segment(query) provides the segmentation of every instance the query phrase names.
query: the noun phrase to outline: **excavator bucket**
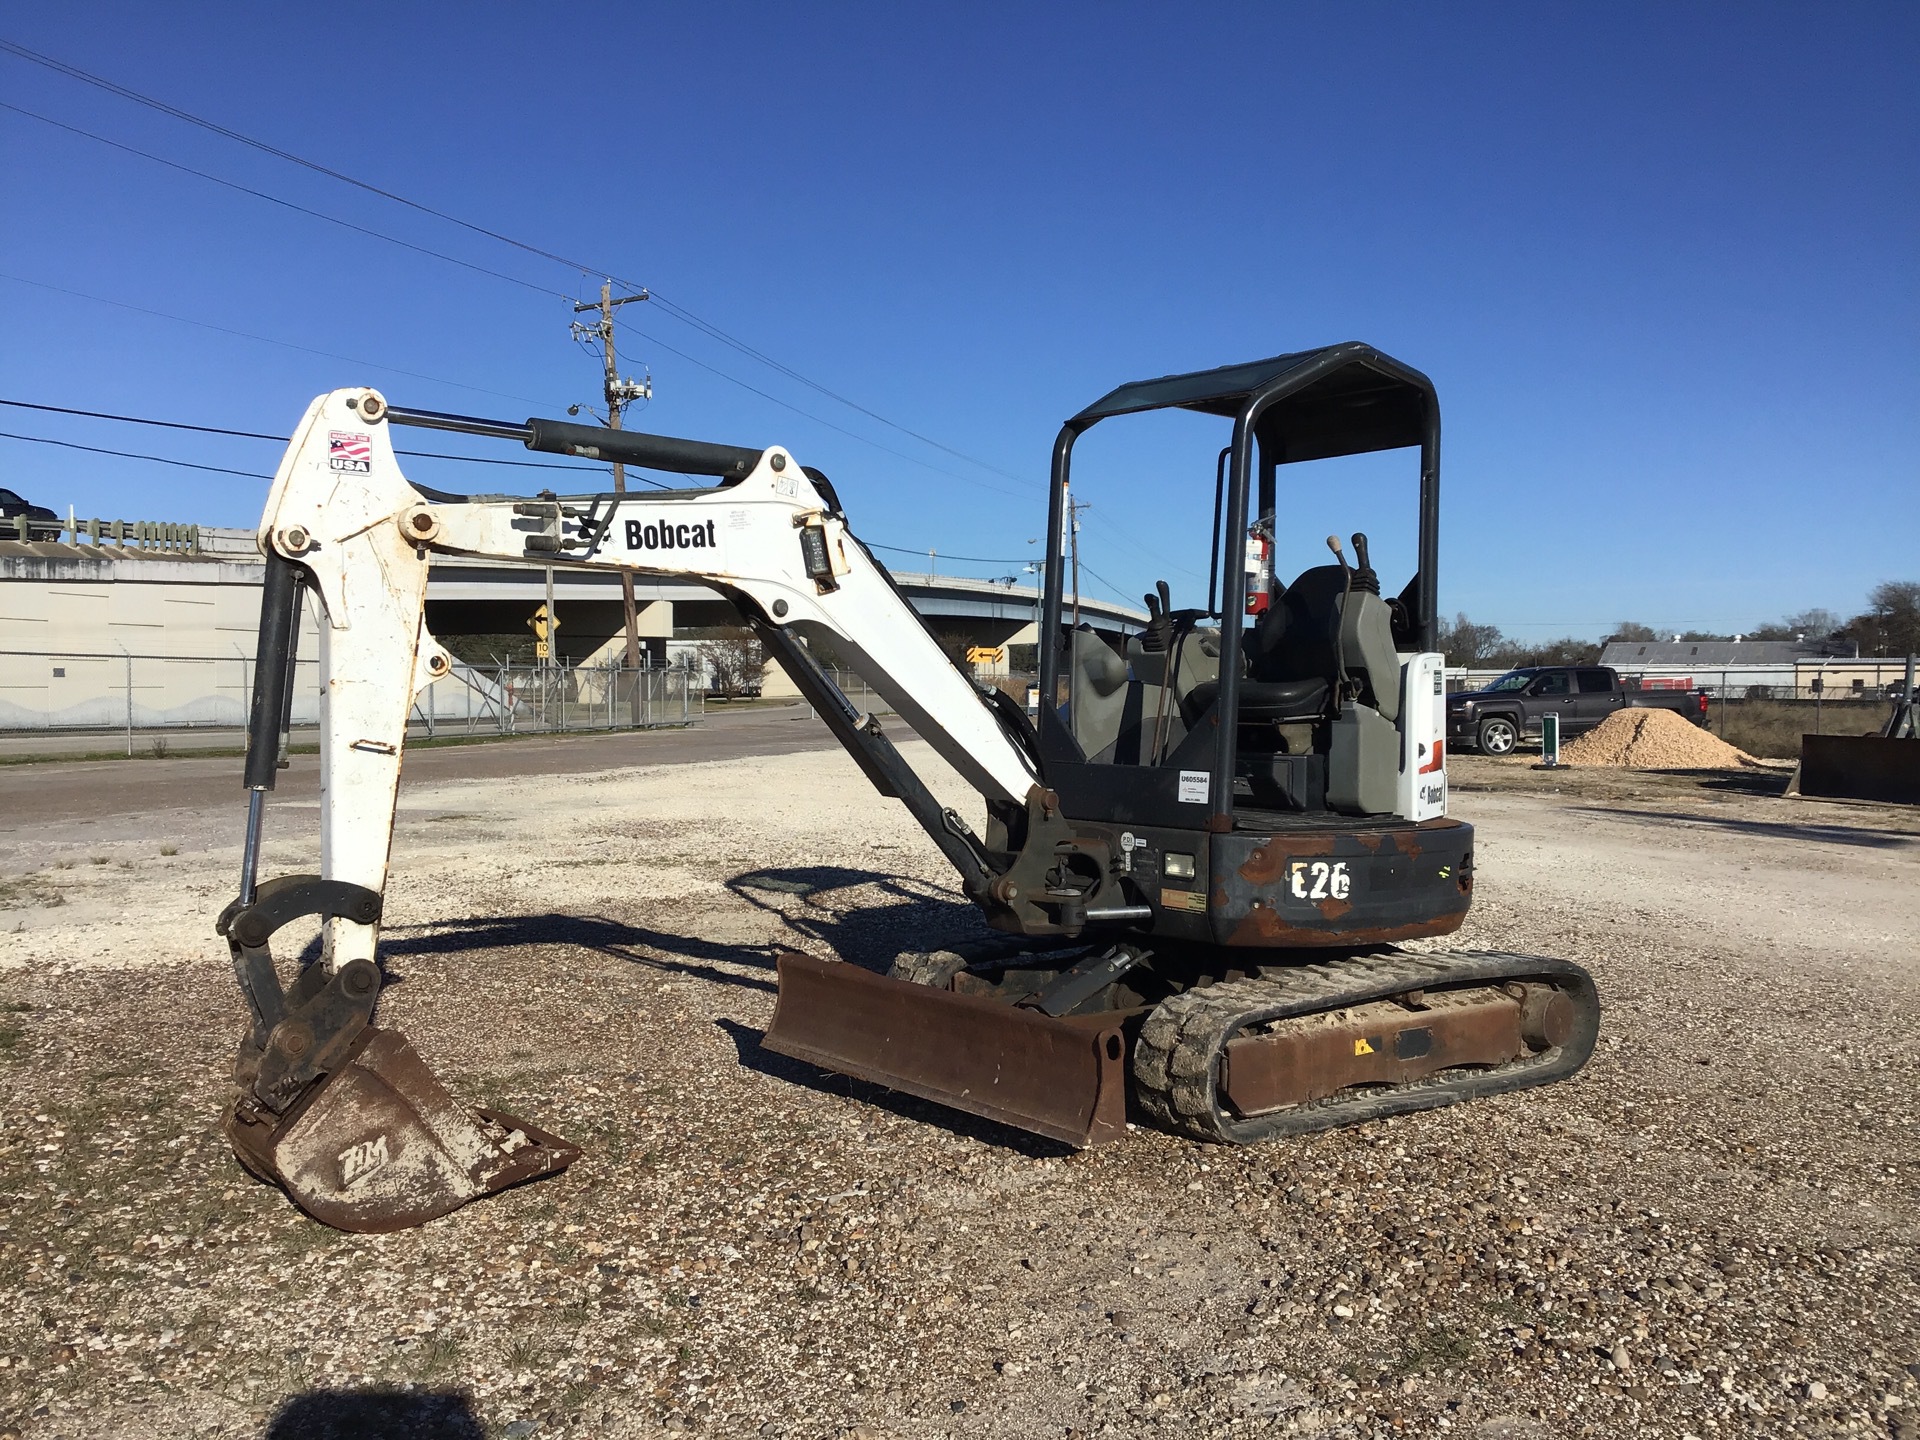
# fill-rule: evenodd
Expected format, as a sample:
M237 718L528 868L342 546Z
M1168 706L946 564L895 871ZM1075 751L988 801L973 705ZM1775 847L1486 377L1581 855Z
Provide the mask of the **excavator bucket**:
M854 965L823 961L795 952L779 954L779 994L774 1020L763 1042L768 1050L1082 1148L1121 1136L1125 1128L1125 1042L1120 1030L1108 1021L1058 1019L1002 1002L879 976Z
M343 1061L282 1113L273 1113L245 1087L226 1115L225 1129L241 1161L255 1175L280 1186L300 1209L322 1223L346 1232L379 1233L403 1229L447 1213L471 1200L565 1168L581 1153L577 1147L510 1115L483 1109L470 1111L456 1102L400 1032L367 1026Z

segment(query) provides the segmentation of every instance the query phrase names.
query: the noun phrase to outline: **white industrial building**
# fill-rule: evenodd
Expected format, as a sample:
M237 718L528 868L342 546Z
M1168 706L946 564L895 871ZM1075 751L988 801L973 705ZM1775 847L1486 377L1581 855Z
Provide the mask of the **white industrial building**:
M243 725L250 699L262 569L251 531L165 526L166 540L90 534L81 526L78 542L0 540L0 729ZM579 674L617 662L624 652L618 574L521 564L448 558L433 565L427 602L428 626L440 635L521 634L551 587L559 622L556 653ZM896 575L906 597L936 628L1002 654L1009 644L1032 643L1039 598L1033 587L952 577ZM705 585L640 578L636 586L641 640L648 664L664 667L690 649L672 638L691 629L738 623L731 604ZM453 680L431 687L429 701L442 717L457 717L488 703L484 687L463 667ZM311 609L303 617L301 683L296 687L295 722L317 719L314 624ZM1127 633L1145 622L1144 612L1083 598L1082 613L1096 626Z

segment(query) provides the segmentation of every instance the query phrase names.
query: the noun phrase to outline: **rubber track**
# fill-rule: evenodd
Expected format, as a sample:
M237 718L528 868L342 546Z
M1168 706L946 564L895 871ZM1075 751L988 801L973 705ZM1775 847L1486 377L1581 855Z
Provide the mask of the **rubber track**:
M1241 1144L1349 1125L1549 1083L1576 1073L1591 1055L1598 1036L1599 1003L1591 975L1569 961L1504 952L1466 951L1415 953L1398 951L1303 966L1263 978L1224 982L1183 992L1158 1005L1144 1022L1132 1055L1136 1096L1149 1119L1177 1133L1207 1141ZM1575 1007L1574 1033L1567 1044L1491 1070L1441 1073L1391 1090L1358 1090L1252 1117L1238 1118L1220 1106L1216 1091L1220 1054L1229 1040L1249 1025L1349 1007L1414 990L1517 980L1547 980L1568 994Z

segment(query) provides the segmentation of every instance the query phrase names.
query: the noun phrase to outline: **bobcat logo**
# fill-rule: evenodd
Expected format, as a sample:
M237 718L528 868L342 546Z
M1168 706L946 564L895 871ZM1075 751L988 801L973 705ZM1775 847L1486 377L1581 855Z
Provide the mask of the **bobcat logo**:
M382 1135L351 1146L337 1157L341 1166L341 1183L343 1188L349 1187L384 1167L390 1160L387 1137Z

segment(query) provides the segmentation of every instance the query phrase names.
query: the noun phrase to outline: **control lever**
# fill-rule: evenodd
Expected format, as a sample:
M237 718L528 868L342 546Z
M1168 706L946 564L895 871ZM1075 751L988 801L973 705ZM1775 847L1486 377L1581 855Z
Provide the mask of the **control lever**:
M1370 562L1367 536L1358 532L1351 536L1357 560L1357 568L1352 579L1353 588L1376 595L1380 594L1379 579Z
M1354 571L1350 568L1338 535L1330 535L1325 542L1342 569L1344 585L1340 610L1334 629L1334 647L1340 686L1339 700L1343 702L1352 696L1354 687L1347 669L1344 640L1347 614L1354 585ZM1356 552L1360 549L1362 537L1356 536Z
M1150 618L1141 636L1141 648L1150 653L1162 653L1170 648L1173 630L1170 588L1165 580L1156 581L1156 592L1143 596Z

